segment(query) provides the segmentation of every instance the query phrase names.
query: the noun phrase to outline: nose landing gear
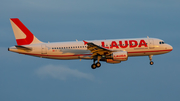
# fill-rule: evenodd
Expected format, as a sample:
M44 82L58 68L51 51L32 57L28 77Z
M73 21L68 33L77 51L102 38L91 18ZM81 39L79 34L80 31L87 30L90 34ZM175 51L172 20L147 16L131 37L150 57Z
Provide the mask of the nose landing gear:
M152 61L150 61L150 65L153 65L155 63Z
M154 55L149 55L150 65L153 65L154 63L152 60L152 56Z

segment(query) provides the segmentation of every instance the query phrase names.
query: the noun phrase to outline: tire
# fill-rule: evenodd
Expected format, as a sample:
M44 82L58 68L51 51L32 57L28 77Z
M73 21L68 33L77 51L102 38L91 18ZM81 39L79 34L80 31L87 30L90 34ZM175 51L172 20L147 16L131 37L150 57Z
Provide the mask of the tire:
M96 67L100 67L101 65L100 61L99 63L98 61L96 64Z
M96 64L92 64L91 67L92 69L96 69Z
M150 61L150 65L153 65L155 63L152 61Z

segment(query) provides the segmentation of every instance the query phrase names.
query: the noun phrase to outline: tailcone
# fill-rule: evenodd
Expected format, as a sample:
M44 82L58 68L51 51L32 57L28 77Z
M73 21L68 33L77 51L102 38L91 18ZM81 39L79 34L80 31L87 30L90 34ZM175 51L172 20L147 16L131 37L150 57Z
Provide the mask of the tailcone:
M17 48L14 46L10 47L9 46L8 51L14 52L17 52Z

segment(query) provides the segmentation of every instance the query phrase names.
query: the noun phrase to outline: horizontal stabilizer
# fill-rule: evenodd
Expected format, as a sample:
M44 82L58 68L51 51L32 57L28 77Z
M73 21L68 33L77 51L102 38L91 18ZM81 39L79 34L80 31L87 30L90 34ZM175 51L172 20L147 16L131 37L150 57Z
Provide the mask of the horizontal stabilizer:
M32 49L27 47L15 45L16 48L19 49L27 51L31 51Z

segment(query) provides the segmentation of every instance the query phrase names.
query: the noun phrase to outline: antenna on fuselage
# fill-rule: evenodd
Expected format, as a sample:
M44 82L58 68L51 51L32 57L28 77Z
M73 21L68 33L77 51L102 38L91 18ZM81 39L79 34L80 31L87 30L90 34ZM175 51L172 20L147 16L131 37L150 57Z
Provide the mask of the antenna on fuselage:
M149 36L146 37L149 38Z
M78 42L77 38L76 41Z

